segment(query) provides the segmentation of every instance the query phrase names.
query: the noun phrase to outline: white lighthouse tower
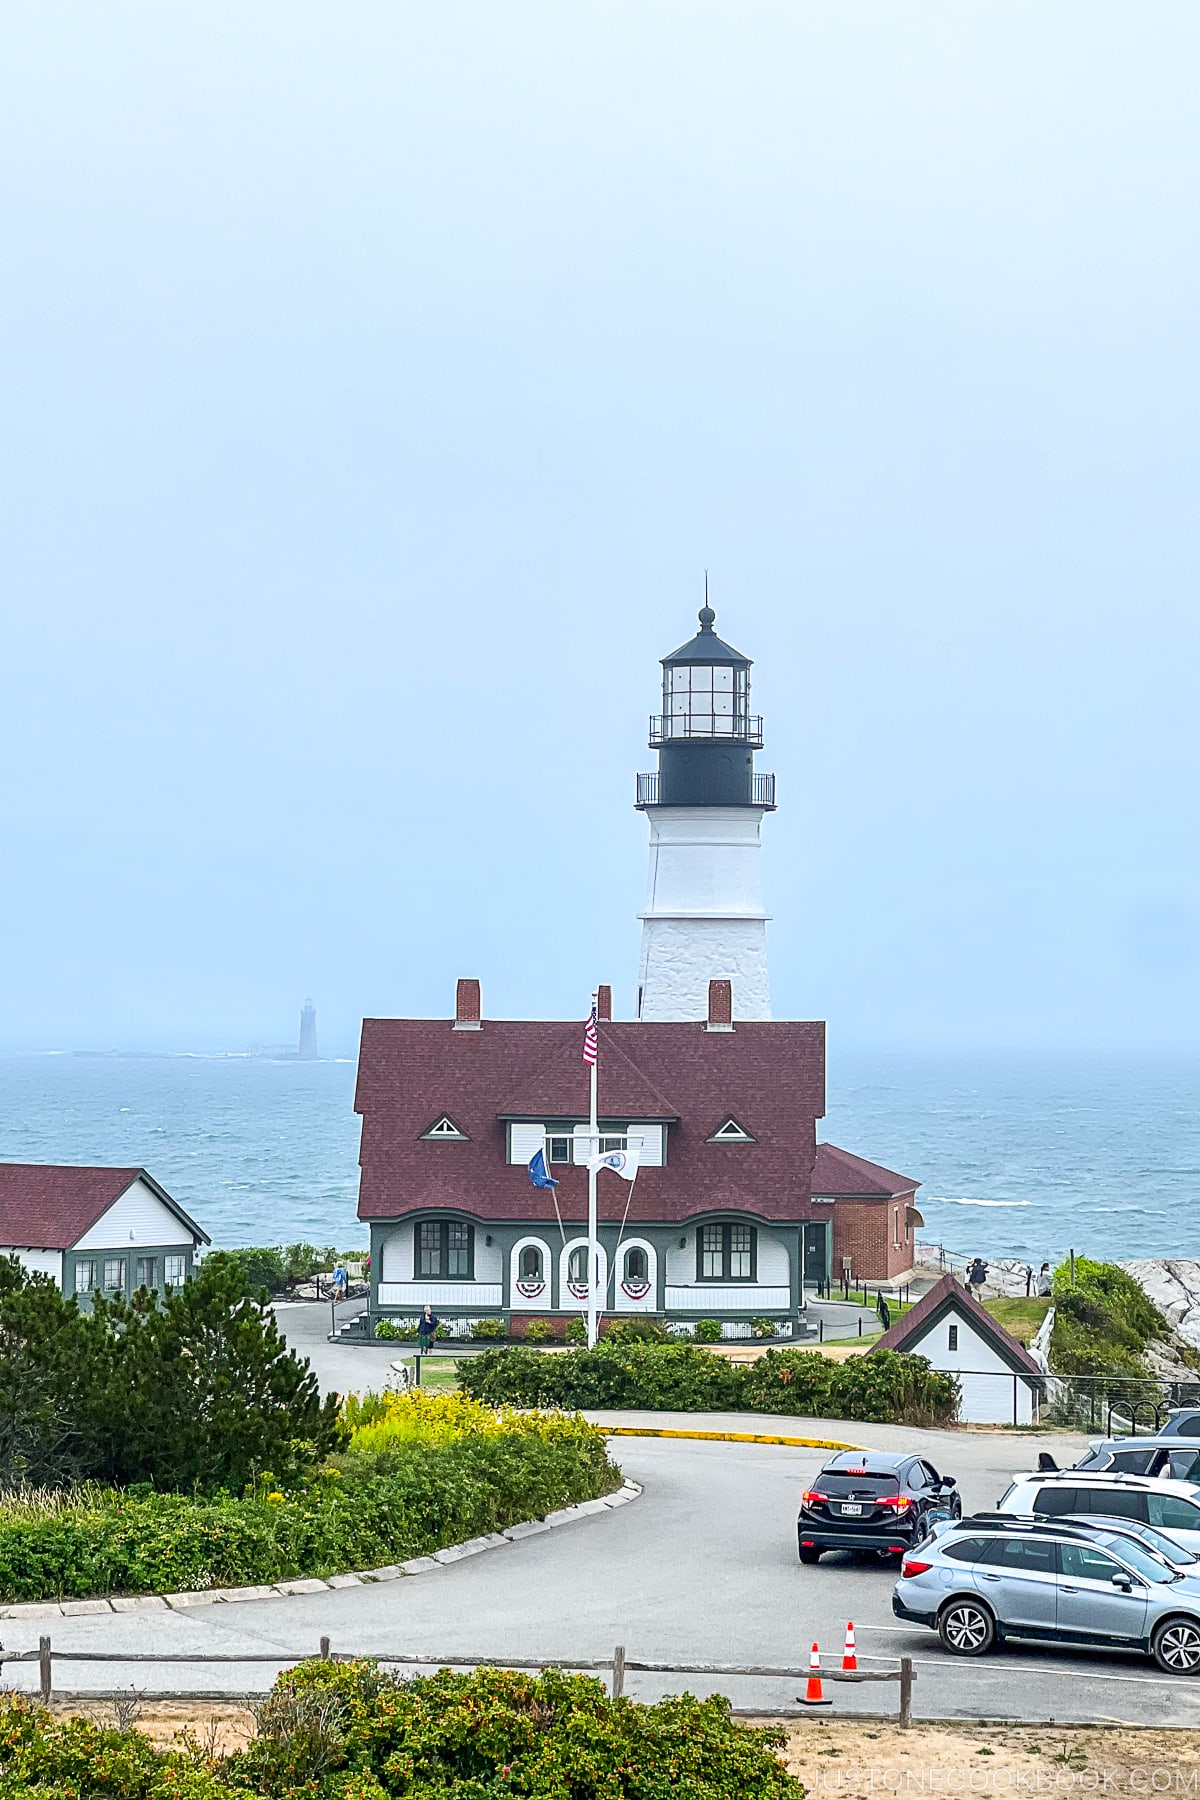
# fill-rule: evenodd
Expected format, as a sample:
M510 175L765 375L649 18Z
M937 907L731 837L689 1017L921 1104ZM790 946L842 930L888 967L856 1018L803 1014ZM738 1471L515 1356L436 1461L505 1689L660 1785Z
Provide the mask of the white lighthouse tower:
M706 1019L710 979L732 978L734 1018L759 1021L770 1017L764 910L760 874L760 832L763 815L775 807L775 777L754 772L753 751L762 746L762 720L749 712L749 660L716 636L707 596L696 636L663 660L662 713L651 718L650 747L658 750L659 772L637 776L637 806L647 814L650 826L649 883L643 921L637 1015L646 1022Z

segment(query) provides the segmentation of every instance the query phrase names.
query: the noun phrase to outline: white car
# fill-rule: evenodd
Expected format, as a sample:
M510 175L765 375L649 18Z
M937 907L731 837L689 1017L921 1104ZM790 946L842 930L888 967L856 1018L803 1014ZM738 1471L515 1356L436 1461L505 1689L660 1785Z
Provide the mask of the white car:
M1086 1472L1078 1469L1020 1472L997 1504L997 1510L1005 1514L1051 1517L1098 1514L1150 1525L1167 1533L1194 1554L1200 1554L1200 1491L1193 1483L1114 1472Z

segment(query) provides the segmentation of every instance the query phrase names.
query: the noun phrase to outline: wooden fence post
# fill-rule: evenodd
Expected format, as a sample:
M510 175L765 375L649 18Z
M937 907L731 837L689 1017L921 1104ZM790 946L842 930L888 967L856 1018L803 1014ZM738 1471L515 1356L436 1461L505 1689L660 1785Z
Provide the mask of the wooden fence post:
M319 1644L320 1659L325 1660L330 1660L331 1652L331 1639L327 1636L321 1636Z
M52 1667L51 1638L43 1635L39 1641L39 1660L40 1696L44 1704L49 1704L52 1692Z
M912 1686L914 1676L912 1657L902 1656L900 1660L900 1696L898 1724L901 1729L908 1729L911 1724Z
M614 1700L623 1696L624 1687L626 1654L624 1645L617 1645L614 1650L612 1666L611 1696Z

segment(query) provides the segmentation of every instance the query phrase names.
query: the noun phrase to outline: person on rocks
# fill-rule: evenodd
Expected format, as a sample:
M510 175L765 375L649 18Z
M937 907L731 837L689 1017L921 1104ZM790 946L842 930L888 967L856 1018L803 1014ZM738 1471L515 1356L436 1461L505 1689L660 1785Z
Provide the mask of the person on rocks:
M1036 1290L1039 1297L1050 1297L1052 1293L1052 1276L1049 1262L1043 1262L1037 1278Z

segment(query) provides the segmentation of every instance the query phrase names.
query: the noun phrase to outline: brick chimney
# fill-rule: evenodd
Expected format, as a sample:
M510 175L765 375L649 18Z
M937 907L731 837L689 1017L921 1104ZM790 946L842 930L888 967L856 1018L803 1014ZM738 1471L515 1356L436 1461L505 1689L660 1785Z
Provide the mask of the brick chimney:
M728 978L715 978L708 982L708 1007L706 1027L708 1031L730 1032L734 1029L732 1017L732 980Z
M480 983L477 978L459 978L456 984L456 992L454 1030L481 1030L481 994Z
M612 1022L612 990L610 985L600 985L597 990L597 1021Z

